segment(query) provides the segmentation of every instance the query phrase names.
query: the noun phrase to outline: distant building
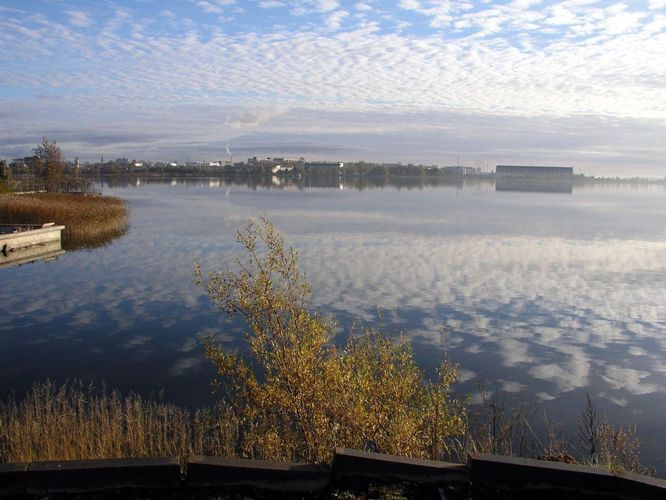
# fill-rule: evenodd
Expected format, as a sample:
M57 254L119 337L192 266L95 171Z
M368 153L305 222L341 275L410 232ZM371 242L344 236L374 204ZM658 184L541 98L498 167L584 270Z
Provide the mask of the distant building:
M457 166L445 166L440 168L443 174L451 176L456 176L477 175L481 173L481 169L473 167Z
M286 173L292 172L294 170L294 166L292 165L282 166L284 165L276 165L272 167L272 172L273 174Z
M526 166L504 165L496 165L496 175L499 177L525 177L560 178L573 177L573 167L537 166Z

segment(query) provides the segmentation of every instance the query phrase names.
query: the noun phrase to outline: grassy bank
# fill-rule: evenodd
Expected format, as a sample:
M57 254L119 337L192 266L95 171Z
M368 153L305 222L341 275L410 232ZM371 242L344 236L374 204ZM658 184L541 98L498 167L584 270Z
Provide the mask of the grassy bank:
M243 452L241 435L253 422L239 420L229 406L222 404L193 411L168 403L147 399L135 394L126 395L77 383L59 386L49 381L35 384L21 401L12 398L0 402L0 463L105 458L207 455L225 457L265 458L265 450L256 449L256 455ZM527 431L520 423L526 423L524 411L504 402L505 407L499 408L497 399L481 405L473 416L468 412L465 433L452 439L452 453L441 458L457 462L465 462L469 453L487 453L529 457L599 466L617 472L630 471L648 474L653 472L639 462L639 443L632 428L614 426L590 414L593 408L590 404L582 411L579 430L584 432L566 439L562 434L549 431L547 436L541 439ZM593 456L583 449L581 438L593 442L596 449ZM572 448L580 450L576 457L569 454Z
M129 224L129 213L123 200L108 196L93 196L56 193L41 193L26 195L0 195L0 223L17 224L38 224L48 222L65 225L62 237L63 249L94 248L107 244L127 231Z

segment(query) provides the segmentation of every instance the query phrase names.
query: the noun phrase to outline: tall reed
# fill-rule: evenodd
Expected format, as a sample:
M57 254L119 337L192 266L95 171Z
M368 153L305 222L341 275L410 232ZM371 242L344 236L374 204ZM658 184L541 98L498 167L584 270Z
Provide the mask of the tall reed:
M0 463L9 463L50 460L167 456L209 455L223 457L248 457L242 450L242 428L252 422L241 423L228 406L223 404L192 411L171 404L143 398L136 394L122 395L117 392L76 382L58 386L50 381L34 384L21 401L12 398L0 402ZM640 463L639 441L634 427L618 427L597 419L592 403L589 399L580 423L594 432L580 434L582 449L575 446L556 428L547 423L550 430L543 439L537 437L530 424L536 410L531 406L501 398L485 399L481 414L468 418L465 434L453 442L448 460L465 462L469 453L492 453L504 455L530 456L550 460L599 466L617 472L629 471L653 475L655 470Z
M9 224L39 224L53 222L66 226L62 236L62 245L64 249L92 248L105 245L126 232L129 226L129 213L124 201L118 198L107 196L54 193L41 193L37 194L21 195L0 194L0 223Z
M158 456L186 456L197 454L230 457L235 456L238 426L230 412L222 405L192 412L174 405L145 399L135 393L123 396L117 392L72 382L58 387L51 381L35 384L20 403L12 399L0 403L0 462L8 463L33 461Z

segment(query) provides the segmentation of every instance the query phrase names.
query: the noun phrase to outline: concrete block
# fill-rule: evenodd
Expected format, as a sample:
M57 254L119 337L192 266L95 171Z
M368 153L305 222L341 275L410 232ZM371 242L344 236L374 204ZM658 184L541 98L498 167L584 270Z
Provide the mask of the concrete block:
M32 495L71 493L80 493L109 490L128 489L157 489L178 488L181 483L181 476L180 465L178 457L167 457L163 458L113 459L70 461L33 462L27 470L27 492Z
M534 495L538 492L553 495L574 494L581 498L648 499L666 499L666 481L635 474L618 474L599 468L513 457L498 456L487 454L474 454L469 457L470 478L474 488L489 487Z
M332 474L336 481L346 480L379 479L385 480L389 479L419 482L467 482L467 466L445 462L388 455L357 450L338 448L335 454L333 463Z
M19 463L15 464L0 464L0 498L12 495L24 495L26 492L26 472L30 463Z
M188 487L230 486L235 487L240 486L277 491L316 491L326 488L329 481L330 467L323 465L237 459L227 459L203 456L194 456L188 461L186 483Z

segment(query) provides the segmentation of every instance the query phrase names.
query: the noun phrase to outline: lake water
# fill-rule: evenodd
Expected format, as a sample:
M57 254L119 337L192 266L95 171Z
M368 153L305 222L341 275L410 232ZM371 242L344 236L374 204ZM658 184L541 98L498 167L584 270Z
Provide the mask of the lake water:
M240 250L233 237L249 218L266 214L300 253L299 263L312 285L313 306L338 318L341 339L351 325L378 325L377 309L382 307L384 328L410 337L420 363L430 374L446 350L461 367L457 393L474 395L479 377L488 385L537 402L555 419L571 418L582 411L587 392L614 424L638 424L646 459L663 469L666 413L666 192L663 186L576 186L549 192L530 192L533 186L497 191L493 182L450 185L365 186L297 187L231 185L217 179L104 183L103 192L126 199L133 215L130 233L103 249L67 252L56 261L0 270L0 397L23 392L34 380L79 378L105 381L109 387L162 395L169 401L192 406L213 402L208 384L214 373L202 356L198 335L216 331L229 345L240 346L240 324L227 322L192 281L195 260L206 270L224 269Z

